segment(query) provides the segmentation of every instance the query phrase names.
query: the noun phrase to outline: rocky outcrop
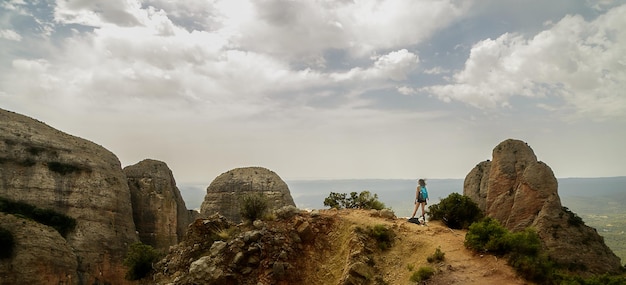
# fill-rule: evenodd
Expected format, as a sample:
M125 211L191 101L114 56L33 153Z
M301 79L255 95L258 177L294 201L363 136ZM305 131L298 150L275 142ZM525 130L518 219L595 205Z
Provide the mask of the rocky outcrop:
M295 206L294 202L287 185L276 173L265 168L259 167L247 167L234 169L220 175L214 179L207 189L207 193L201 206L201 216L206 217L218 213L235 222L241 221L240 210L241 200L244 195L252 193L259 193L265 196L268 200L270 209L274 209L289 205Z
M76 219L77 223L76 228L66 236L67 245L76 257L76 278L71 280L73 284L125 284L129 283L124 277L126 269L122 264L123 257L129 244L137 241L132 214L130 194L127 182L119 161L115 155L102 147L86 140L66 134L30 118L0 109L0 196L34 205L41 208L53 210ZM61 246L56 246L52 242L46 255L54 256ZM63 266L55 261L49 263L49 268L58 268Z
M329 214L309 213L300 211L294 207L287 206L276 210L276 219L265 221L258 220L251 224L242 223L235 225L224 217L217 214L204 219L197 219L189 228L187 234L182 242L172 248L169 254L155 266L158 273L153 276L153 284L235 284L246 285L269 284L385 284L381 270L376 266L372 256L382 251L374 238L360 227L348 226ZM314 280L305 278L313 276L319 277ZM330 270L337 274L330 275ZM335 261L328 265L330 259Z
M187 227L195 216L196 211L188 211L171 171L165 162L147 159L134 165L128 166L123 169L128 181L133 208L133 217L140 240L144 243L152 246L162 252L167 252L170 246L177 244L185 234Z
M481 210L485 211L486 207L486 200L488 189L489 174L491 166L491 161L487 160L480 163L474 167L466 177L464 181L464 195L467 196L477 203L477 204Z
M15 242L12 258L0 260L0 284L77 284L78 280L77 271L77 260L76 256L66 241L55 229L27 219L8 214L0 213L0 226L12 233Z
M476 202L486 215L496 219L509 230L518 231L528 227L535 228L552 259L574 271L596 273L617 272L621 266L620 260L605 244L602 237L597 234L596 230L585 225L579 217L562 206L558 193L558 183L550 167L537 159L532 149L522 141L510 139L502 142L494 148L491 162L487 161L479 164L466 176L464 183L464 194Z

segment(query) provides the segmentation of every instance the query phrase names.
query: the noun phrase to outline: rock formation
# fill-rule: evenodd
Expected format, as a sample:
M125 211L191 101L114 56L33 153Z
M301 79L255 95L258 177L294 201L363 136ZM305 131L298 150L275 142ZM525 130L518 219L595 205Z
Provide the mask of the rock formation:
M183 237L196 212L187 210L183 199L177 186L172 173L168 166L163 162L147 159L134 165L125 167L123 170L127 177L133 206L133 217L140 240L144 243L152 246L162 252L167 252L170 246L177 244Z
M241 221L240 211L241 199L244 195L251 193L260 193L267 197L269 202L270 208L278 208L289 205L295 206L294 202L287 185L276 173L265 168L259 167L247 167L234 169L220 175L208 186L207 193L201 206L201 216L206 217L219 213L228 219L234 222Z
M494 218L511 231L518 231L532 226L538 233L551 258L573 271L589 272L594 273L617 272L621 266L620 260L605 244L602 237L594 229L584 225L575 214L562 207L557 191L558 183L551 169L545 163L538 161L532 149L522 141L509 139L502 142L494 148L491 161L480 162L466 177L464 183L464 194L477 203L487 216Z
M131 200L127 182L119 161L115 155L102 147L86 140L66 134L33 119L0 109L0 196L17 201L28 203L44 209L51 209L76 219L77 223L76 228L66 236L67 246L57 246L59 239L49 244L48 253L40 256L55 256L57 252L70 249L76 257L76 273L68 273L74 277L70 284L129 284L124 278L126 268L121 264L129 244L138 241L132 216ZM49 267L40 270L53 270L74 264L61 259L49 262ZM32 254L28 252L18 251L12 260L24 260L20 253ZM21 278L26 278L29 273L20 269ZM18 235L18 239L27 238Z
M14 258L0 262L0 284L76 284L78 280L77 271L77 260L76 256L66 241L57 231L52 228L30 220L21 218L8 214L0 213L0 225L11 232L15 238Z

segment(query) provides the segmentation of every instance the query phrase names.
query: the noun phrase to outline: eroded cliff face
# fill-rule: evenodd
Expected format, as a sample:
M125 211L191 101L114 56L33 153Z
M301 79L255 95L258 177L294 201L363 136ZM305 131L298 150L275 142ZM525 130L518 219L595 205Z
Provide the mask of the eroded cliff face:
M562 207L558 192L558 182L550 167L537 159L533 151L525 142L510 139L502 142L494 148L491 162L487 161L479 164L466 176L464 183L464 194L477 203L487 216L494 218L511 231L519 231L529 227L535 228L551 258L575 271L584 271L595 273L617 272L621 266L620 260L605 244L602 237L597 234L596 230L576 221L576 216Z
M0 226L10 231L13 235L15 243L13 251L14 258L0 261L0 284L77 284L79 280L77 274L77 258L67 242L55 229L27 219L8 214L0 213Z
M122 265L123 257L129 244L138 241L132 216L131 200L127 182L119 161L115 155L102 147L86 140L66 134L28 117L0 109L0 196L34 205L41 208L51 209L76 219L77 225L74 231L70 232L65 240L76 256L77 263L75 284L129 284L124 278L126 270ZM50 246L51 253L57 249Z
M268 169L260 167L247 167L234 169L220 175L214 179L207 189L207 193L201 206L201 216L206 217L219 213L231 221L240 223L241 219L240 213L241 198L248 193L261 193L268 199L270 208L276 209L285 206L295 206L294 202L287 185L277 174Z
M162 252L167 252L170 246L177 244L183 238L188 226L196 216L198 212L187 210L183 199L177 186L173 175L166 163L156 160L146 159L134 165L128 166L123 169L127 177L132 199L134 221L141 241L152 246Z

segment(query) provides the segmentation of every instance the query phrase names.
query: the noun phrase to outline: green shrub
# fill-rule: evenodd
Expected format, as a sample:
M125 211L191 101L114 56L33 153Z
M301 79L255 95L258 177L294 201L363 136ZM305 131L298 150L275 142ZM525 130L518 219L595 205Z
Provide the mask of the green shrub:
M415 282L419 282L424 281L429 279L434 275L435 271L432 267L428 266L424 266L417 269L419 270L415 272L410 276L410 281Z
M386 227L386 226L380 224L376 224L371 230L372 236L377 240L379 248L383 250L390 248L393 244L395 236L395 232L391 229Z
M131 245L128 250L126 254L124 259L123 264L129 268L126 274L126 279L131 280L138 280L143 278L147 276L153 269L152 264L159 259L159 253L151 246L138 242Z
M346 193L339 193L331 192L328 197L324 201L324 205L333 208L340 209L344 208L349 209L353 208L360 209L373 209L380 210L385 208L384 203L380 202L378 198L377 194L373 194L368 191L362 191L361 193L351 192L349 198Z
M437 248L433 254L433 255L427 257L427 261L430 263L436 262L440 262L445 260L445 253L442 252L440 247L437 247Z
M464 229L469 227L474 222L480 219L483 215L478 205L469 198L458 193L451 193L449 196L443 199L437 204L431 205L428 210L429 215L431 220L441 220L449 227L455 229Z
M382 250L386 250L390 248L393 244L396 235L394 231L382 224L378 224L373 226L368 226L365 231L361 228L357 228L357 231L365 232L369 236L376 240L378 247Z
M512 233L499 224L497 220L490 218L485 218L479 222L472 224L469 229L465 239L465 246L471 249L482 252L489 252L500 255L506 256L509 264L515 269L518 274L528 280L540 283L550 283L554 278L554 263L549 259L547 255L541 252L541 242L538 234L533 229L528 228L520 232Z
M254 221L263 217L269 208L268 201L266 197L259 193L252 193L243 196L240 211L242 218L249 221Z
M33 220L39 223L50 226L59 232L64 237L76 227L76 220L68 216L49 209L42 209L26 203L13 201L0 197L0 212L11 214Z
M524 231L512 233L509 233L504 236L504 243L506 244L506 248L511 252L527 256L538 256L541 250L541 241L539 236L536 231L531 228L526 228Z
M531 255L527 255L517 252L511 252L508 256L508 264L515 269L518 274L528 280L540 283L549 283L549 281L553 279L554 269L554 263L545 254Z
M14 248L14 239L12 233L8 230L4 228L0 227L0 259L4 259L9 258L12 256Z
M563 285L626 285L626 276L619 276L617 275L613 276L606 274L594 276L584 278L580 276L564 275L558 275L556 279L553 283Z
M578 227L584 225L584 222L581 217L580 217L575 213L571 211L566 207L563 206L562 208L568 217L568 225Z
M470 249L481 252L489 252L497 254L505 254L509 249L505 238L509 231L500 224L497 220L487 217L480 221L471 225L465 237L464 245Z

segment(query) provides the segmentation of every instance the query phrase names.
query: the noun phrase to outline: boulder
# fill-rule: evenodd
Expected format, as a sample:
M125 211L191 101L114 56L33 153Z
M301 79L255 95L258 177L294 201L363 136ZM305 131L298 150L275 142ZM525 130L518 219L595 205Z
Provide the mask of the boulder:
M133 217L140 240L144 243L152 246L162 252L167 252L170 246L177 244L183 237L196 212L188 210L177 186L171 170L165 163L157 160L146 159L134 165L128 166L123 169L126 175L130 191L133 210Z
M294 202L287 185L277 174L270 170L260 167L236 168L220 175L207 187L207 193L201 206L200 215L206 217L218 213L230 220L234 222L240 222L241 218L240 214L241 200L246 194L259 193L265 196L268 200L270 209L277 209L287 205L295 206Z
M127 182L118 159L114 154L102 147L89 141L64 133L36 120L8 111L0 110L0 196L34 205L41 208L50 209L74 218L77 222L76 229L68 234L66 240L69 247L77 257L77 278L80 284L126 284L131 283L124 279L126 269L122 264L123 258L129 245L138 240L132 216L131 200ZM49 256L58 249L54 244L49 244ZM59 266L51 263L50 268Z
M558 183L550 167L537 159L532 149L525 143L519 140L507 139L494 148L491 162L482 162L469 172L464 181L464 194L477 203L487 216L497 219L503 226L512 231L519 231L532 226L539 235L545 248L551 258L572 271L588 272L597 274L618 272L621 266L620 260L607 246L595 230L578 221L576 215L562 206L558 193Z

